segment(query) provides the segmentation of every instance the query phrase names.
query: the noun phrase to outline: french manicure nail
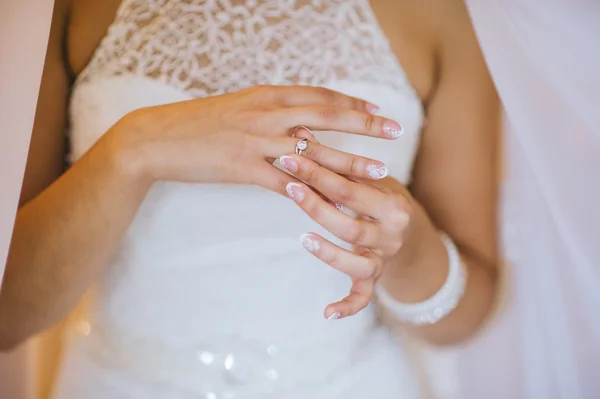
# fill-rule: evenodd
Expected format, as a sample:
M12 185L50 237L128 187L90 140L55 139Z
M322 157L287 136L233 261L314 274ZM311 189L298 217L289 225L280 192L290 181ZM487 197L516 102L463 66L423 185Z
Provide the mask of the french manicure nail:
M374 179L380 179L385 178L388 174L388 170L386 166L382 164L369 164L366 169L369 176Z
M327 320L336 320L340 318L341 316L342 315L338 312L336 312L327 317Z
M328 200L328 203L333 206L337 209L339 210L343 210L345 208L342 205L334 201L330 200Z
M367 111L372 114L376 114L380 111L380 107L377 106L377 105L369 103L367 103L366 106Z
M386 120L388 121L384 122L383 129L385 134L390 137L395 139L401 136L403 132L403 129L401 125L396 122L391 120Z
M303 234L300 238L303 246L306 250L312 253L316 252L320 249L320 245L319 241L315 239L312 235L308 234Z
M290 198L296 202L300 202L304 200L304 191L301 185L297 183L291 182L287 184L286 189L287 193Z
M297 163L292 157L285 155L284 155L279 158L280 163L285 167L285 169L293 173L297 172L298 168L298 164Z

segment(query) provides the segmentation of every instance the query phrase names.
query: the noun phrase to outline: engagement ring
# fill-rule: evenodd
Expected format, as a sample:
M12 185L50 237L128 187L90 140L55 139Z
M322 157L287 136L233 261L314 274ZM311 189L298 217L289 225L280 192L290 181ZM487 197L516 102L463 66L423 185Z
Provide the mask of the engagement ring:
M308 140L304 138L297 142L295 149L295 153L298 155L302 155L302 152L307 149L308 145Z

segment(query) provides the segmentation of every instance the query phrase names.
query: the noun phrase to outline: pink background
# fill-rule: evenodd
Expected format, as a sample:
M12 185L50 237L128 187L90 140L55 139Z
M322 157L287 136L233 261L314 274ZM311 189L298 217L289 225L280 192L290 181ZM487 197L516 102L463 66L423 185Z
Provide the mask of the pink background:
M3 0L0 4L0 61L0 208L0 283L2 278L27 155L45 54L53 4L53 0ZM35 370L33 366L33 345L27 345L8 355L0 355L0 398L11 399L33 399L36 388Z

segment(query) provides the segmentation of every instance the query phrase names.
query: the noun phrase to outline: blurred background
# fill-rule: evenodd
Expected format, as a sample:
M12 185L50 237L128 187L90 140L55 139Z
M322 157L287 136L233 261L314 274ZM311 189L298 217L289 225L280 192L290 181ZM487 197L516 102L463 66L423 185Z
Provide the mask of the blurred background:
M2 278L7 247L12 228L12 219L17 205L18 195L12 196L7 194L19 192L29 144L29 133L17 134L21 132L31 132L40 81L30 77L41 75L54 0L27 0L9 1L1 0L0 5L0 88L0 169L0 245L0 283ZM0 354L0 399L34 399L46 397L60 349L59 326L22 346L8 354ZM29 23L23 24L24 19Z

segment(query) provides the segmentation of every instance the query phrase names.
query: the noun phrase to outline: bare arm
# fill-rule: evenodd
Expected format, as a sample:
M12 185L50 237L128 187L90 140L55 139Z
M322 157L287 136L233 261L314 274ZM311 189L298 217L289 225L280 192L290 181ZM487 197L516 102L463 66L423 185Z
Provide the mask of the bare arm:
M447 258L445 250L435 232L435 227L447 233L454 239L468 268L469 274L466 293L456 310L433 326L412 328L416 334L434 343L444 344L457 342L473 334L488 314L495 298L497 279L496 217L497 197L497 158L499 119L499 103L464 7L460 1L428 1L441 14L438 35L439 73L437 86L427 109L428 117L416 166L411 192L418 203L417 211L421 216L416 218L407 246L415 248L410 265L402 267L388 267L383 279L385 287L401 302L415 302L427 299L441 287L447 275Z
M66 11L63 1L57 1L55 8L38 104L19 208L8 258L5 278L0 295L0 348L7 348L15 345L28 336L55 323L73 308L96 274L99 268L113 252L149 187L132 178L121 168L106 142L101 142L60 178L64 167L66 139L65 134L66 115L69 80L63 58L63 48Z
M286 184L296 179L272 166L272 160L294 148L298 139L289 136L295 126L304 125L325 130L341 131L391 139L383 125L400 127L396 122L370 114L371 104L319 87L257 87L229 94L138 110L125 116L105 133L99 141L64 174L66 108L69 88L63 49L66 13L61 0L56 6L23 189L0 296L0 349L7 349L59 321L73 308L101 270L108 264L153 182L157 181L204 182L224 182L256 185L284 195ZM368 168L376 161L347 154L313 143L305 155L337 173L369 179Z

